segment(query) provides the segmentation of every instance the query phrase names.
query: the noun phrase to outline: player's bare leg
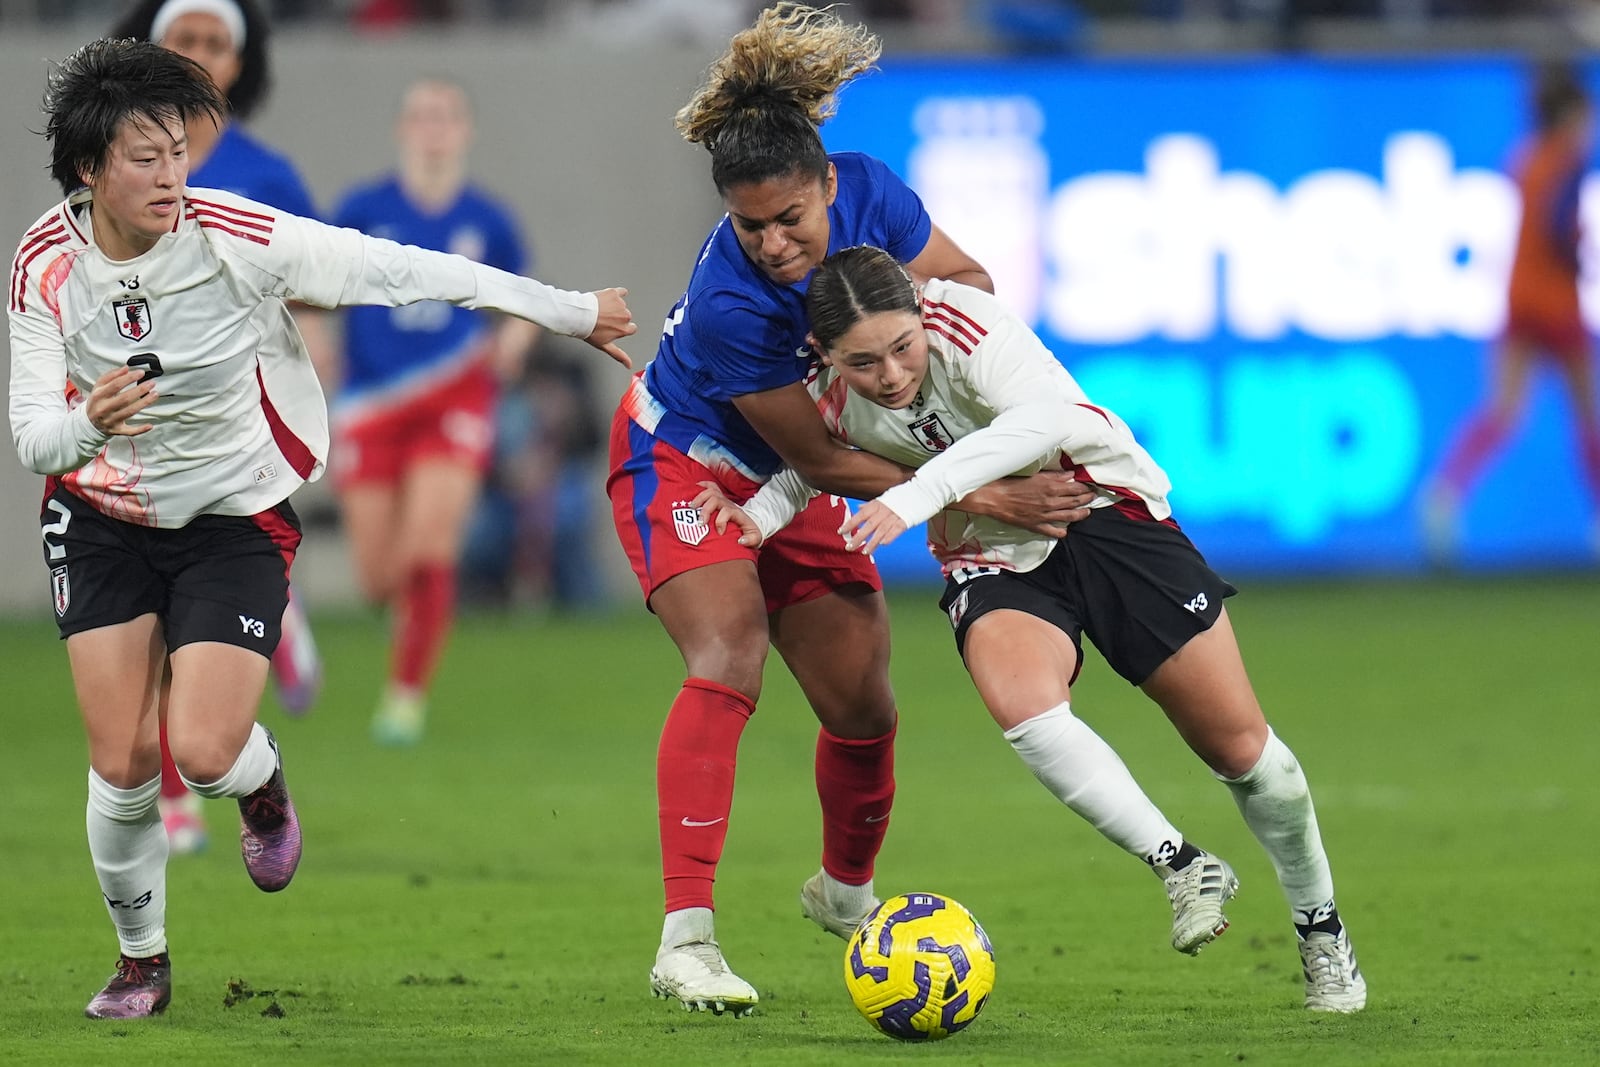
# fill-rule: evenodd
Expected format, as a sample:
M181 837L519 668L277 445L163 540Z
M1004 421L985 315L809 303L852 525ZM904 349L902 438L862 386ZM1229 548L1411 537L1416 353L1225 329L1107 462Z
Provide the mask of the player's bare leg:
M1461 512L1470 489L1486 465L1516 427L1524 409L1536 351L1527 341L1515 338L1505 339L1494 361L1490 391L1481 408L1473 414L1458 435L1422 498L1422 527L1425 549L1435 566L1450 566L1458 554L1461 529Z
M170 697L170 671L166 671L160 687L160 708L162 759L161 784L158 807L169 841L169 856L188 855L203 852L208 842L202 798L188 790L172 761L167 743L165 723Z
M1365 1006L1366 986L1335 904L1333 882L1306 779L1295 756L1268 727L1248 679L1226 609L1211 628L1190 640L1151 675L1141 688L1159 704L1190 746L1229 788L1249 828L1267 852L1289 904L1298 937L1306 985L1306 1006L1312 1010L1350 1012Z
M1189 842L1146 795L1116 752L1071 710L1069 685L1078 667L1078 649L1061 629L1021 610L992 611L973 621L965 637L964 658L980 696L1024 763L1051 794L1128 853L1146 862L1163 881L1172 913L1171 942L1175 950L1193 955L1229 928L1223 908L1237 891L1237 880L1226 863Z
M108 911L117 931L120 952L116 972L84 1009L91 1018L132 1019L161 1013L170 1001L171 983L165 928L167 837L158 812L160 753L157 693L165 667L165 650L157 617L148 614L128 622L73 634L66 641L76 692L87 735L90 762L87 831L91 857Z
M887 828L894 797L893 746L898 714L888 676L889 646L888 612L881 594L859 585L781 609L770 617L772 641L802 689L820 724L814 770L823 819L823 852L821 869L803 884L800 895L801 913L836 936L847 938L879 903L873 888L874 863Z
M168 717L170 742L175 760L188 786L202 797L236 799L241 815L241 852L248 875L261 890L272 893L287 887L297 868L302 848L298 818L284 782L281 756L272 734L256 722L256 712L265 687L269 663L251 650L219 642L192 642L171 652L172 696Z
M713 888L730 817L738 741L759 695L768 642L764 598L751 561L720 562L675 576L655 590L650 604L682 655L688 675L667 716L658 750L657 784L666 914L649 985L656 996L676 999L687 1009L747 1015L759 1001L758 991L729 968L715 936Z

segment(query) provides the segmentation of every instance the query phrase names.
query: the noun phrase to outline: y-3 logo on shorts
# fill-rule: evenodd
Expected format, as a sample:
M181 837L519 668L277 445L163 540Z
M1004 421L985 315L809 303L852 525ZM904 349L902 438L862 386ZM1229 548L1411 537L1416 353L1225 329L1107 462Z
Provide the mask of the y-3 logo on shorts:
M1204 611L1208 606L1208 599L1203 592L1198 594L1193 600L1185 603L1184 607L1192 613L1198 613Z
M240 614L238 618L241 623L243 633L249 635L259 638L264 637L265 631L263 622Z

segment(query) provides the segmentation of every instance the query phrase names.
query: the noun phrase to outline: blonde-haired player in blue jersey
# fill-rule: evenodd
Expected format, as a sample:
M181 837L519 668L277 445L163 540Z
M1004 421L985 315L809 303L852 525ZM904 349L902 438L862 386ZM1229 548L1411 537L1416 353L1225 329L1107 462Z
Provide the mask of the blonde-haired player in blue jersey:
M164 1011L172 992L165 923L168 840L158 812L161 719L184 783L201 796L238 801L244 866L258 889L286 889L301 859L301 833L275 741L256 721L301 532L287 496L324 470L328 444L327 413L311 360L285 304L294 299L322 308L435 300L502 311L587 340L627 366L616 340L635 331L620 290L569 293L459 257L366 237L218 190L188 188L187 123L223 114L225 102L201 66L149 41L93 41L62 61L50 75L44 106L53 177L67 196L25 232L12 263L8 289L11 360L9 416L22 465L47 477L41 519L44 563L89 745L87 833L94 869L120 944L117 972L85 1009L92 1018L141 1018ZM170 699L157 698L170 671Z
M667 715L657 753L657 785L666 917L650 980L653 991L691 1008L747 1014L759 1000L757 989L730 969L715 938L713 886L731 815L738 744L760 695L769 644L778 650L820 723L813 767L822 817L821 868L801 887L802 912L842 938L872 909L874 864L889 821L894 794L893 745L897 713L889 680L887 612L874 564L845 550L835 531L845 512L843 501L821 497L759 554L705 530L690 505L704 479L714 479L740 501L786 463L832 493L870 496L908 476L902 467L832 441L804 390L812 356L806 347L803 299L807 278L832 247L877 242L921 271L989 286L988 274L932 222L920 200L884 163L858 152L827 153L817 129L832 111L835 90L874 64L882 45L874 35L817 8L780 3L735 37L677 119L682 135L710 150L712 175L727 212L699 251L685 292L668 317L653 361L631 384L612 422L609 492L617 530L647 601L683 657L687 676ZM985 488L968 505L1061 534L1082 503L1071 480L1057 476Z
M1158 703L1187 743L1231 790L1247 823L1270 857L1291 908L1305 977L1306 1007L1348 1013L1365 1007L1366 987L1338 911L1308 786L1296 758L1268 726L1249 682L1223 601L1236 590L1213 571L1171 517L1168 478L1116 415L1094 404L1031 330L989 293L938 278L918 287L893 257L878 248L856 247L829 256L811 278L806 300L812 342L824 364L807 390L836 437L917 471L866 504L840 527L852 549L867 554L921 521L948 582L942 600L959 650L984 703L1030 770L1058 799L1163 878L1173 911L1172 945L1195 953L1228 927L1221 908L1238 888L1230 866L1187 842L1143 792L1115 752L1071 711L1070 688L1081 665L1080 638L1086 634L1114 669ZM1045 467L1068 471L1094 492L1090 515L1061 540L1048 539L958 507L964 494L998 476ZM696 501L717 530L736 522L751 547L780 531L815 493L796 472L785 470L737 510L713 483Z

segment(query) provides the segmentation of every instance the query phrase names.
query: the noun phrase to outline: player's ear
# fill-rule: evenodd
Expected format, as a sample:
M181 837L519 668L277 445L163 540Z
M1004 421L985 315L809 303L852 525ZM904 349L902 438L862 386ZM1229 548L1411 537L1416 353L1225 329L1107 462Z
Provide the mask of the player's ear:
M814 334L808 331L806 338L806 342L808 346L818 357L822 365L832 367L832 362L827 351L817 340Z

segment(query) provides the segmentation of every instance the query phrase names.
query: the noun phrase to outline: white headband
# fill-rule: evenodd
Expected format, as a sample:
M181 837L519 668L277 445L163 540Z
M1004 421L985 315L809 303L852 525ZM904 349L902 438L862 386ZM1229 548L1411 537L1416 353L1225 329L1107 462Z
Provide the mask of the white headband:
M152 42L160 43L175 20L184 14L203 13L215 16L225 24L230 33L234 50L242 52L246 39L246 21L242 10L234 0L168 0L157 11L152 21L149 37Z

